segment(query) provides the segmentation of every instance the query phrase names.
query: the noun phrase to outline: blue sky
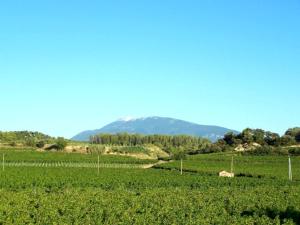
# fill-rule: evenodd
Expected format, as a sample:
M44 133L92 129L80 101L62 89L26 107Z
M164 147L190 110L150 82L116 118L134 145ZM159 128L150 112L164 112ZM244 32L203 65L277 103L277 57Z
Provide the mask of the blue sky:
M300 126L300 89L300 0L280 1L267 1L190 0L180 1L173 0L99 1L54 0L34 1L11 1L0 2L0 130L31 130L44 132L51 135L70 137L83 130L98 128L123 116L143 117L148 116L167 116L204 124L218 125L239 130L247 127L264 129L282 133L289 127Z

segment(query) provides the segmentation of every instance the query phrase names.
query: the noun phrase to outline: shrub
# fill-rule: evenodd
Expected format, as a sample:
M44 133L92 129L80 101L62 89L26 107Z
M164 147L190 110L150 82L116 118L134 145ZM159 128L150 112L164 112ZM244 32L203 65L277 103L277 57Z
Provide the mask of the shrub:
M58 139L57 137L56 145L58 150L62 150L67 146L67 142L64 138L60 137Z
M292 155L300 155L300 147L293 148L291 147L289 148L287 148L288 153Z

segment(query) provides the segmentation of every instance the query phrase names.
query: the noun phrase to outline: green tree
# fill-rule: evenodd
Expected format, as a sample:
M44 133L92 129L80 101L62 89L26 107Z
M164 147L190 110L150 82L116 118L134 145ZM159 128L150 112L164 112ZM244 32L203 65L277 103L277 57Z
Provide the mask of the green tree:
M247 128L243 130L241 134L242 139L243 143L247 143L249 144L254 142L254 131L252 129L248 128Z
M296 127L292 128L289 128L285 133L285 135L288 135L294 137L298 134L299 134L300 130L300 127Z
M181 148L174 150L173 158L176 160L180 160L180 172L182 176L183 173L183 161L186 157L186 155L183 149Z
M224 151L223 152L227 150L228 146L225 144L227 144L223 139L219 139L217 142L211 145L211 148L209 152L220 152Z
M265 137L264 139L267 144L273 146L279 146L280 144L280 137L277 133L273 133L268 131L268 132L265 133Z
M289 135L283 135L280 139L280 145L286 146L295 144L296 141L294 140L296 139Z
M232 146L236 143L235 142L236 137L233 132L230 132L225 134L223 139L226 143L227 144L231 146Z
M288 129L285 133L285 135L288 135L294 138L295 141L299 143L300 141L300 127L296 127Z
M36 140L35 142L34 138L27 138L25 142L25 145L31 147L36 147Z
M59 150L63 150L67 145L67 141L62 137L58 137L56 143L57 149Z
M173 152L173 157L171 157L175 160L182 160L186 158L186 156L185 152L181 149L177 149L173 150L174 154Z
M299 131L295 134L295 138L296 142L300 143L300 131Z
M261 129L257 129L253 130L253 138L254 142L255 142L261 145L264 145L265 143L264 139L265 135L265 131Z

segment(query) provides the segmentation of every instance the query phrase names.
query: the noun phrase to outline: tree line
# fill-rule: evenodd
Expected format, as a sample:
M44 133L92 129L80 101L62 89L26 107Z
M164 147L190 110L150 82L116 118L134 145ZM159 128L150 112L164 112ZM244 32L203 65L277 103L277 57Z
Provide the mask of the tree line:
M265 131L261 129L252 129L248 128L244 130L239 134L235 134L231 132L224 135L224 138L219 140L213 145L212 150L215 151L222 151L231 150L239 146L250 146L255 143L256 147L252 151L248 151L247 154L254 154L258 155L263 154L300 154L300 148L289 148L287 147L300 144L300 127L296 127L288 129L281 137L279 134L268 131Z
M234 146L247 143L248 144L252 143L256 143L263 146L269 145L270 146L286 146L293 145L299 143L300 143L300 127L295 127L297 128L291 128L287 130L283 136L280 136L279 134L268 131L265 131L261 129L252 129L248 128L244 130L240 133L239 134L235 134L231 132L226 134L225 135L223 139L219 140L219 142L223 142L227 144L227 145Z
M149 144L157 146L168 152L173 152L179 150L190 152L194 152L200 149L204 149L208 147L211 143L208 139L203 138L184 135L178 135L174 136L166 135L143 135L137 134L119 133L117 134L103 134L95 135L90 137L90 143L95 144L109 145L124 146L136 146L145 145Z

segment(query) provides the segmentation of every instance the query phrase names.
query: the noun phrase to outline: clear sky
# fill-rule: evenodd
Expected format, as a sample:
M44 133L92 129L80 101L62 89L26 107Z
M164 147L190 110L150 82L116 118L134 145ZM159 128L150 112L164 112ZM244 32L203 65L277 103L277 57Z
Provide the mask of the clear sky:
M270 130L282 134L287 128L300 125L300 0L263 0L239 1L229 0L133 0L90 1L66 0L19 0L0 1L0 130L30 130L39 131L55 136L64 136L68 138L83 130L99 128L123 116L143 117L148 116L164 116L182 119L202 124L217 125L239 130L248 127Z

